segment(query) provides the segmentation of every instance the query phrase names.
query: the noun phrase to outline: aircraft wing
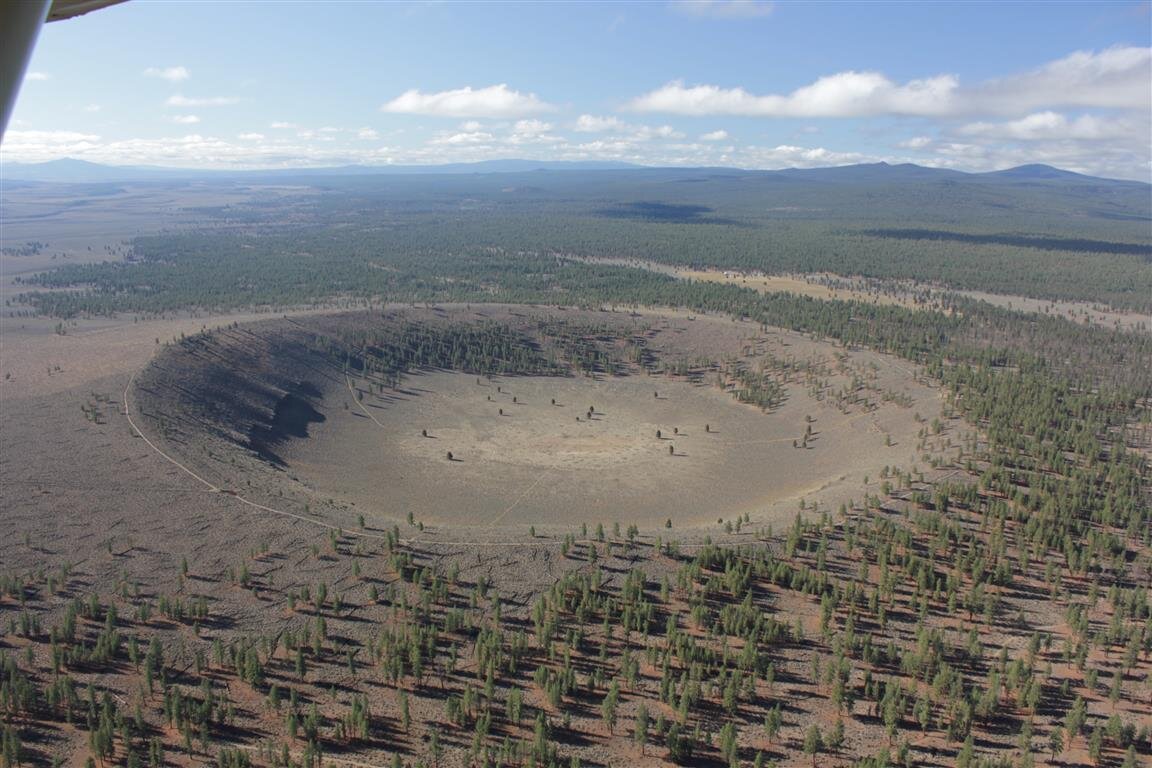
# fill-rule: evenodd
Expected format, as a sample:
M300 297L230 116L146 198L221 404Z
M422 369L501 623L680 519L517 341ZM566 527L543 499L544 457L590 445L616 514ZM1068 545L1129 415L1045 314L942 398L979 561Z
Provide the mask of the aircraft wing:
M125 0L53 0L47 15L46 22L53 22L67 19L127 1Z
M20 86L40 29L44 23L65 20L126 1L123 0L28 0L4 0L0 5L0 142L10 118Z

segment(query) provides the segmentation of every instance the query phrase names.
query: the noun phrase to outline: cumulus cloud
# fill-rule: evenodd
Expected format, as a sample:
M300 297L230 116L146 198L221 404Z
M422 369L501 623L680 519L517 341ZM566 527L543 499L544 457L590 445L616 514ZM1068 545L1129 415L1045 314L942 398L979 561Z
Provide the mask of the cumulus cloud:
M1152 167L1147 143L1127 144L1117 142L1053 141L1035 141L1019 143L978 143L958 141L940 141L931 157L916 160L926 165L951 168L970 172L996 170L1027 164L1046 164L1080 173L1104 177L1134 179L1146 182L1152 181L1148 172Z
M239 139L247 141L261 141L265 138L264 134L256 132L250 132L248 133L242 133L238 135Z
M785 117L844 117L886 114L921 115L939 115L947 112L958 83L955 77L947 75L897 85L879 73L850 71L824 77L787 95L755 95L742 88L723 88L713 85L686 86L682 81L673 81L630 102L629 109L639 112L657 112L687 115L729 115Z
M469 86L458 89L429 93L414 89L407 91L383 105L381 111L397 114L414 114L449 117L517 118L555 110L554 106L543 101L532 93L525 93L509 88L505 83L476 89Z
M622 121L613 116L604 117L587 114L583 114L578 117L575 126L575 130L579 132L594 133L600 132L621 130L625 125Z
M363 140L375 140L379 138L379 133L374 129L365 127L358 130L357 133L357 138Z
M13 130L5 135L5 149L9 148L8 142L16 143L27 142L36 142L44 144L70 144L78 142L95 142L101 139L99 135L73 131Z
M608 133L630 137L637 140L644 141L656 138L683 138L684 134L668 125L658 126L651 126L628 123L613 116L597 116L584 114L579 116L574 127L575 131L582 133Z
M720 129L705 133L700 136L700 140L712 142L719 141L723 141L729 138L729 135L726 130Z
M185 66L174 66L165 68L150 67L144 70L144 76L159 78L172 82L180 82L190 79L190 72Z
M463 131L465 132L450 133L439 135L430 140L428 144L437 145L474 145L487 144L493 141L494 135L490 133L481 131Z
M539 135L547 133L553 129L553 124L536 119L526 119L517 121L513 127L513 134L530 136Z
M1133 109L1148 109L1152 104L1152 47L1115 46L1098 52L1078 51L1028 72L988 81L963 94L960 106L968 112L1024 113L1038 108L1058 106Z
M293 123L281 121L275 121L270 124L271 129L291 129L297 127Z
M774 3L766 0L674 0L668 4L672 9L686 15L719 18L745 18L766 17L774 11Z
M786 94L754 94L741 87L726 88L710 84L688 85L676 80L629 102L630 110L688 115L732 115L778 117L852 117L882 115L940 116L971 114L1023 114L1041 107L1072 106L1147 110L1152 103L1152 48L1116 47L1097 52L1080 51L1027 72L980 83L970 88L962 87L956 75L942 74L898 84L879 72L849 71L828 75Z
M927 147L932 143L932 139L930 137L920 136L916 136L903 141L899 142L898 146L902 148L913 149L921 149Z
M976 122L959 127L958 133L966 136L1021 140L1026 141L1064 139L1094 140L1120 138L1133 135L1138 130L1129 120L1104 118L1086 114L1073 119L1051 110L1032 114L1014 121L998 122Z
M512 127L509 136L504 140L508 144L514 145L537 144L555 144L564 140L552 133L554 126L550 123L536 119L524 119L516 122Z
M564 140L550 132L555 128L551 123L537 119L522 119L513 123L487 128L477 121L468 121L462 124L458 131L444 131L433 136L426 144L432 147L458 147L483 148L488 152L506 151L511 148L529 145L555 144Z
M200 107L223 106L235 104L240 100L233 97L218 97L192 98L186 97L180 94L175 94L166 100L166 105L176 107Z
M47 73L38 71L32 71L26 73L23 79L25 82L34 81L46 81L51 79L51 75Z
M186 115L177 115L170 118L172 123L181 124L196 124L200 122L200 118L198 116L191 114Z
M778 168L793 167L804 168L852 164L870 161L872 158L864 154L852 152L839 152L822 147L806 147L790 145L780 145L770 148L750 147L744 153L750 161L750 166L758 168Z
M40 162L72 156L78 156L99 146L101 136L74 131L18 130L13 129L5 133L2 153L4 161L29 162Z
M4 136L3 157L5 162L39 162L66 157L76 157L95 162L119 165L162 165L176 167L252 168L315 167L354 163L386 163L395 160L392 148L359 149L290 140L271 141L240 138L233 140L197 134L150 139L136 138L117 140L103 140L96 135L65 131L10 131Z

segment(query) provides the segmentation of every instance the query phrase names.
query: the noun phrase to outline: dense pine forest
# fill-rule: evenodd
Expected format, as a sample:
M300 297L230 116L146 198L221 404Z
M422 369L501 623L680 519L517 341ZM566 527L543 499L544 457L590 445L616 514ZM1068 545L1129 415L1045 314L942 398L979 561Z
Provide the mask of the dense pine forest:
M338 177L306 180L313 193L199 210L208 226L204 231L135 238L130 247L132 265L69 266L32 279L33 285L80 288L79 294L39 295L32 302L51 314L128 311L160 312L188 306L222 309L258 304L282 305L324 300L481 293L495 277L506 291L540 288L554 271L546 257L556 254L645 260L682 265L921 281L952 288L1061 300L1087 301L1147 312L1152 306L1152 241L1148 234L1147 185L1077 177L1070 179L980 176L895 167L859 166L847 169L776 174L664 170L617 172L503 174L437 177ZM508 284L517 271L530 273Z

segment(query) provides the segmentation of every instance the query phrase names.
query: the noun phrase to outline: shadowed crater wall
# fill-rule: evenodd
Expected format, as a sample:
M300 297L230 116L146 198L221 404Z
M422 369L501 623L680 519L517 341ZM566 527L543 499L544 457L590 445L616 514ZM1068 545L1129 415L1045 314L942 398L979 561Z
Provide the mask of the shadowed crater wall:
M324 327L310 329L288 320L274 320L187 337L166 347L137 378L134 400L142 416L168 442L189 450L206 440L218 440L253 451L265 460L282 466L278 450L288 439L307 437L309 425L324 421L323 398L332 387L344 386L340 358L332 353Z

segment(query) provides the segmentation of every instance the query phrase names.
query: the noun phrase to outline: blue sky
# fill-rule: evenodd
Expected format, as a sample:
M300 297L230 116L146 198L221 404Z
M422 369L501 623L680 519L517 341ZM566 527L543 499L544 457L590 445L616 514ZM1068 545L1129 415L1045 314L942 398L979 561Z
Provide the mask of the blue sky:
M753 168L830 165L886 160L982 171L1038 161L1098 175L1148 180L1152 171L1152 18L1148 2L1039 3L819 3L757 2L541 3L133 2L49 26L42 33L3 147L3 160L31 162L70 156L106 163L206 167L266 167L470 161L497 158L620 160L657 165L729 165Z

